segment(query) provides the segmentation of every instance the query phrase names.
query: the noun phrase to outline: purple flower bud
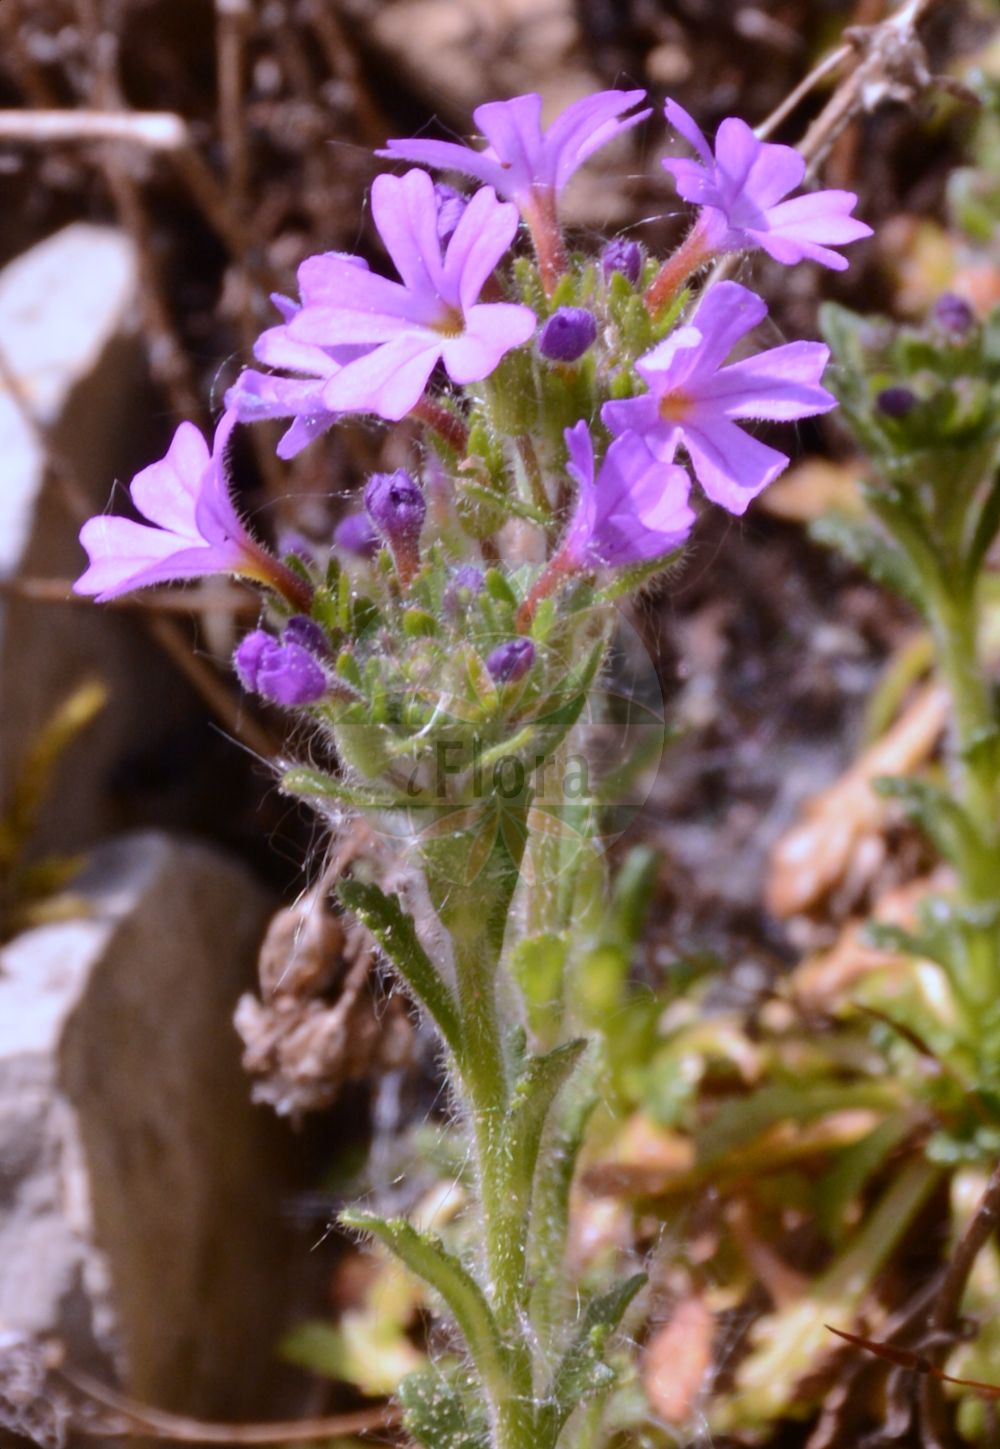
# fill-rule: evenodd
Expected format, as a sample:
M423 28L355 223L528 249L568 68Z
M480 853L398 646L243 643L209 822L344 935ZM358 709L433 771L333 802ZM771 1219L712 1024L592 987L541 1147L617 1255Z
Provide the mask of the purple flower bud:
M308 566L315 566L318 562L317 553L315 545L301 533L293 529L286 529L281 532L278 539L278 552L283 557L289 555L296 557Z
M968 302L954 293L946 292L937 301L933 310L934 321L944 330L958 337L963 336L972 328L976 320L975 312Z
M918 400L916 395L910 388L903 386L894 386L882 390L877 394L876 405L879 411L886 416L895 419L901 419L907 416L916 405Z
M333 535L334 546L345 552L363 558L371 558L378 549L378 536L367 513L362 511L347 514L337 525Z
M550 316L541 329L538 342L539 350L543 356L551 360L564 363L574 362L588 350L595 340L597 332L597 323L593 314L582 308L561 307Z
M448 617L454 619L460 607L460 596L463 592L472 597L479 596L484 586L484 576L482 571L474 565L464 565L456 570L444 591L443 606Z
M420 568L419 539L427 509L422 491L410 474L401 468L390 474L374 474L367 484L364 495L365 506L374 525L391 549L399 577L405 586Z
M315 703L328 691L324 671L310 652L296 643L279 643L263 631L257 629L243 639L234 654L234 666L243 687L275 703L288 707Z
M286 622L282 635L282 643L286 645L295 644L315 655L322 657L330 653L329 641L322 627L313 619L305 615L294 615Z
M444 247L451 238L468 204L469 198L447 183L437 182L434 186L435 199L437 206L437 236Z
M616 238L606 245L602 253L601 258L602 273L606 282L610 282L612 275L616 272L622 273L633 287L638 282L642 266L642 250L638 242L624 238Z
M519 637L504 643L491 652L486 661L486 667L492 678L499 683L506 683L520 679L532 668L535 658L535 649L531 640L525 637Z

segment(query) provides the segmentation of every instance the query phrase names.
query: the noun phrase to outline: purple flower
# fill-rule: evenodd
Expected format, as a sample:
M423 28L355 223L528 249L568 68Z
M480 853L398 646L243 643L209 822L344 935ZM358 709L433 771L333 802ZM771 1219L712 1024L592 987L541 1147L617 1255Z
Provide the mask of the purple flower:
M518 637L505 642L492 651L486 660L486 667L492 678L501 684L515 681L523 677L532 668L535 658L535 648L530 638Z
M735 419L796 420L835 408L836 399L819 384L830 350L821 344L795 341L727 366L721 366L737 342L765 317L768 309L760 298L735 282L723 282L709 289L691 322L677 329L635 365L650 390L641 397L605 403L601 417L614 434L638 431L661 462L671 463L679 445L683 445L706 496L733 513L742 515L751 500L787 466L787 456L753 438L737 426Z
M226 407L235 411L240 422L253 423L267 419L292 418L292 424L280 440L276 450L279 457L289 460L335 423L337 414L323 405L323 387L344 365L371 350L368 346L347 344L336 347L312 346L291 337L288 325L301 309L293 299L273 293L272 300L284 319L282 324L264 331L255 342L254 355L265 366L301 376L278 376L251 369L245 370L226 394ZM314 300L325 257L309 257L298 269L298 282L304 306ZM369 268L363 259L345 254L329 254L345 264L367 273Z
M548 359L564 363L575 362L591 347L597 336L597 324L594 315L585 309L574 307L559 307L545 322L539 335L538 344L539 352Z
M367 512L358 511L347 515L337 524L333 537L334 545L343 551L362 558L372 558L377 551L379 540L378 535Z
M621 272L634 287L638 281L642 267L642 250L640 244L634 240L623 238L615 238L606 245L601 255L602 273L606 282L610 282L611 278L615 272Z
M660 461L636 432L626 432L612 442L595 478L593 444L587 422L581 421L564 433L569 455L568 470L578 485L578 503L557 556L561 570L628 566L670 554L686 539L696 519L688 503L690 484L685 468Z
M806 166L802 155L791 147L760 141L742 119L728 117L718 129L714 156L704 135L692 117L674 101L666 101L665 118L692 145L700 160L668 159L661 164L673 175L680 196L703 209L699 224L706 254L761 247L778 262L791 265L807 257L837 271L846 269L849 263L831 248L871 235L871 228L850 215L858 199L852 192L825 189L787 200L783 199L803 182Z
M211 453L199 430L187 421L179 426L164 458L141 471L130 484L131 501L148 522L103 515L90 519L81 529L80 540L89 555L90 566L74 585L75 593L95 596L99 603L144 586L222 573L241 574L297 595L301 604L307 585L291 586L292 575L250 538L231 501L224 465L225 450L236 419L232 411L225 412L217 427Z
M236 649L233 662L241 683L246 690L257 693L273 703L289 707L316 703L327 691L327 681L323 670L310 651L299 643L286 641L279 643L262 630L255 630L244 638Z
M541 124L542 98L535 93L481 105L473 113L475 123L487 142L485 150L477 151L457 143L419 138L390 140L379 155L394 159L403 159L468 175L492 187L498 195L516 202L523 212L534 206L539 192L558 196L574 173L595 151L652 113L647 109L627 117L623 114L646 98L643 90L622 91L610 90L585 97L569 105L544 132Z
M491 189L483 188L471 198L443 254L437 231L438 212L433 183L426 173L414 170L401 177L377 176L372 189L372 212L378 231L403 281L396 282L359 268L352 259L332 254L310 259L310 301L289 321L288 332L293 341L329 351L346 346L364 347L365 353L332 373L319 393L327 412L371 411L389 420L397 420L415 408L439 359L457 384L481 380L490 374L507 352L528 340L537 322L530 308L510 303L478 304L479 293L513 239L517 226L516 208L499 202Z

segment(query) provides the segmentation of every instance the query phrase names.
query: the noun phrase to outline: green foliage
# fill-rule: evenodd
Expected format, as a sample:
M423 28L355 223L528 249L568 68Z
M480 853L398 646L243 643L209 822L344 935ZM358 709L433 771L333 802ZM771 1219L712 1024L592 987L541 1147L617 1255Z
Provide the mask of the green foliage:
M608 1340L620 1324L629 1306L647 1281L645 1274L636 1274L606 1293L591 1299L554 1374L551 1389L539 1415L539 1449L554 1449L563 1427L575 1409L595 1396L608 1393L615 1385L618 1376L604 1358Z
M340 1219L342 1226L377 1237L413 1272L437 1292L444 1301L459 1327L482 1381L494 1402L503 1398L508 1388L507 1352L482 1288L466 1267L435 1238L418 1231L402 1219L388 1220L354 1209L341 1213Z
M439 1367L429 1367L408 1376L399 1386L398 1395L403 1411L404 1427L417 1443L429 1449L490 1449L489 1426L474 1377L456 1370L448 1373Z
M356 880L345 880L338 885L338 894L344 906L359 918L373 934L417 999L430 1014L452 1054L460 1063L463 1055L463 1039L458 1007L451 990L442 978L420 942L412 917L403 910L396 895L387 895L376 885Z

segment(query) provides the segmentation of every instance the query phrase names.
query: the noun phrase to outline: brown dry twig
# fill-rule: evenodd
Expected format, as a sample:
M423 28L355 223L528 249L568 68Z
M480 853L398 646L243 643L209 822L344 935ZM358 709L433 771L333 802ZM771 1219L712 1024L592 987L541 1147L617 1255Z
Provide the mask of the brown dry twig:
M231 1445L261 1445L315 1442L350 1435L382 1433L399 1425L400 1411L388 1405L332 1416L284 1422L232 1424L208 1422L163 1411L127 1398L79 1371L62 1368L57 1371L60 1377L88 1399L107 1409L124 1421L124 1427L117 1429L106 1424L89 1426L84 1431L96 1435L111 1433L129 1434L140 1432L146 1436L176 1443Z

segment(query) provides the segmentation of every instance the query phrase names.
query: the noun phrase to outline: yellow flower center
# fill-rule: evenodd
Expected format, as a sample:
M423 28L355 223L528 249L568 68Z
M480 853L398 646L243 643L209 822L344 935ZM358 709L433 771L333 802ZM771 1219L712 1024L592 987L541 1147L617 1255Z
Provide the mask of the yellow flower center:
M445 308L439 320L433 324L434 330L443 336L449 338L461 335L464 330L464 317L458 308L449 306Z
M683 421L689 413L692 401L682 391L673 391L664 395L659 402L659 412L662 419L667 422L678 423Z

